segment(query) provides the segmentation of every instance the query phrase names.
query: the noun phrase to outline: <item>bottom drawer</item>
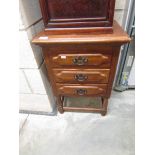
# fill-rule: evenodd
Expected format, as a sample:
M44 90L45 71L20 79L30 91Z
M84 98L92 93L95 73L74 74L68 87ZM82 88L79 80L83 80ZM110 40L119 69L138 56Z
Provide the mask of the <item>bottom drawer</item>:
M66 84L68 85L62 84L56 84L58 94L66 96L104 96L106 95L107 85L105 84L95 84L87 85L89 84L77 85L79 84L75 85L71 85L70 83L70 85Z

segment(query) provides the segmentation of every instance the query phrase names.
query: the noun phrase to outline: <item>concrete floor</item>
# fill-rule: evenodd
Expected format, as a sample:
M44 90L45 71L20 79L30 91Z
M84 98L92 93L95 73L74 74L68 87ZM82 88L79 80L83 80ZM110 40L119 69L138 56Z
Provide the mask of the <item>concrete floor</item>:
M34 115L20 114L20 151L19 149L20 155L134 155L134 91L126 91L122 93L113 92L111 98L109 102L108 114L103 118L100 114L82 113L64 113L63 115L59 114L56 116L46 116Z

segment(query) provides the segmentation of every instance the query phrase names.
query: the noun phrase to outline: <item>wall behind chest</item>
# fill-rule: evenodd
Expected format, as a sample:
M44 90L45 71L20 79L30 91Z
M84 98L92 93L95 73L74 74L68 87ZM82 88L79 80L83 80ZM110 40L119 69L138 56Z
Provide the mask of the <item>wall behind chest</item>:
M43 29L44 25L43 24L42 18L40 10L39 1L37 0L20 0L20 7L19 22L20 20L19 27L19 34L20 38L19 47L19 54L20 58L19 63L19 78L20 86L19 90L20 96L20 110L25 110L44 111L51 112L53 108L52 109L49 103L54 102L52 97L53 96L49 95L53 93L46 94L51 91L50 90L48 81L46 77L46 71L44 63L43 64L42 50L40 47L33 44L31 44L31 41L34 36Z

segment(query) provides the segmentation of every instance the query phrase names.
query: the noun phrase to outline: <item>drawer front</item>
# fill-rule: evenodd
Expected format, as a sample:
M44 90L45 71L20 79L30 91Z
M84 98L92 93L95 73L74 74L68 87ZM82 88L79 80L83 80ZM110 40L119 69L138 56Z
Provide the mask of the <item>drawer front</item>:
M70 85L56 84L58 94L66 96L102 96L106 95L107 85L105 84L99 84L97 85L98 84L85 85L87 84L83 85Z
M53 74L56 82L61 83L108 83L109 76L110 70L111 69L82 69L84 70L76 69L53 69Z
M100 54L64 54L50 55L50 60L51 66L56 67L71 67L69 66L78 67L85 67L92 66L97 67L99 66L110 67L111 61L111 57L113 57L109 54L102 54L98 53Z

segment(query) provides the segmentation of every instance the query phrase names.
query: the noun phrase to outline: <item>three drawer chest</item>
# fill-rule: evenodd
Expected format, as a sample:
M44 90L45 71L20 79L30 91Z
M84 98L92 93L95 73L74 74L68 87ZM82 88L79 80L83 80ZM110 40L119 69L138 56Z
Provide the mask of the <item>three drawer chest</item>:
M67 1L69 3L64 3L63 8L66 9L67 5L70 5L71 9L68 13L59 13L58 5L60 8L62 1L52 0L45 1L40 0L45 26L45 30L36 35L32 41L32 43L36 44L42 47L43 54L48 74L48 78L50 82L52 90L56 99L57 108L60 113L67 111L90 112L101 113L101 115L105 115L107 112L108 100L110 97L120 52L120 48L123 44L127 43L131 40L126 33L121 28L116 21L110 20L114 18L113 17L114 4L114 0L94 1L85 1L85 4L78 0ZM81 11L86 12L85 8L92 12L82 13L78 14L78 6L75 7L74 3L79 4L79 8L81 5ZM111 17L105 21L103 16L107 15L106 12L108 9L112 10L108 17ZM67 99L74 99L72 104L70 105L67 104ZM82 103L81 98L83 98L85 102L87 102L86 98L89 98L89 103ZM99 10L97 12L95 7L93 12L93 5L96 4ZM50 18L45 18L45 15L48 11ZM100 25L94 25L99 22L100 20ZM107 9L107 4L111 4ZM109 23L109 25L105 26L105 23ZM93 103L93 99L98 101ZM100 7L100 5L104 5ZM53 15L57 15L56 17Z

